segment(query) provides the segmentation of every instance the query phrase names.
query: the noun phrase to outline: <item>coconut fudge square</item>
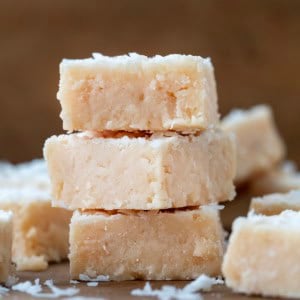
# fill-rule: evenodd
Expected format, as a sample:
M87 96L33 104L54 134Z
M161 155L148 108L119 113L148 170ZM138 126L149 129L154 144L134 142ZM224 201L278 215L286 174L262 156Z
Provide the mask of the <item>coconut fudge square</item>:
M71 221L70 230L70 271L72 279L82 279L89 278L101 280L114 280L118 281L139 279L146 280L186 280L193 279L204 273L213 276L219 276L223 253L223 233L217 208L213 206L205 206L198 209L153 211L134 211L124 210L111 213L103 211L75 211Z
M70 60L64 59L60 65L60 77L59 90L57 95L62 107L61 117L63 121L63 129L70 131L98 130L115 130L135 131L139 130L158 131L174 130L181 131L197 131L205 129L210 125L215 124L219 121L216 86L213 67L210 60L198 56L182 55L155 56L150 58L133 53L123 56L109 57L94 53L93 58Z
M67 258L68 252L68 247L69 225L72 212L61 208L55 208L51 206L51 198L49 192L30 188L15 189L9 188L0 188L0 209L6 211L10 211L14 212L13 229L12 259L15 264L18 271L39 271L48 268L48 262L58 262Z
M300 253L299 249L300 245L300 213L292 211L284 211L279 215L271 216L251 215L246 218L240 217L234 222L233 231L230 237L227 251L225 255L222 267L227 286L238 292L249 294L257 294L265 296L300 298L300 287L299 283L300 273Z
M5 162L0 163L0 209L14 212L13 229L12 259L19 271L39 271L47 268L48 262L59 261L67 258L69 244L68 246L69 225L72 213L62 208L53 208L51 205L50 186L50 182L45 162L44 160L36 160L15 165Z
M271 215L281 214L280 213L285 210L291 210L300 211L300 190L292 191L288 193L284 194L279 194L279 193L267 195L262 197L253 198L251 201L250 210L253 210L256 214Z
M234 133L236 137L237 149L237 174L235 180L238 185L254 177L271 169L275 165L282 160L285 154L285 147L281 139L275 126L271 109L267 106L263 105L259 105L247 110L234 110L221 121L221 126L225 131Z
M168 136L157 134L147 136L129 135L106 137L98 133L83 133L50 137L45 143L44 152L52 184L53 205L75 209L79 208L92 209L139 209L143 210L154 209L164 209L189 206L194 206L223 201L234 198L235 192L233 180L235 174L235 145L231 136L219 130L208 130L197 136L184 136L177 134L172 134Z
M11 263L12 242L13 220L13 216L11 212L7 212L0 210L0 282L5 284L11 272L12 268Z

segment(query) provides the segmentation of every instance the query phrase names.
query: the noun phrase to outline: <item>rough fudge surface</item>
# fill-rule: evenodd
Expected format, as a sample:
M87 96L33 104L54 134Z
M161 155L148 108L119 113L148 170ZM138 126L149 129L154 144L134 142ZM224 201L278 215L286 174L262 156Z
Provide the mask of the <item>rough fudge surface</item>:
M154 209L162 209L200 205L234 199L235 192L233 181L235 174L235 144L231 135L216 129L210 129L197 136L184 136L177 134L172 134L165 136L158 134L140 137L124 135L117 137L105 137L95 133L83 133L67 135L53 136L46 141L44 151L52 184L53 205L65 207L72 209L82 208L91 209L139 209L143 210Z
M182 280L193 279L204 273L213 276L220 275L220 271L223 253L223 232L219 217L218 208L212 205L188 210L142 211L134 211L124 210L111 213L92 210L88 211L75 211L71 221L70 230L70 271L72 279L93 278L122 281L139 279L146 280Z
M7 212L0 210L0 283L5 283L7 280L11 272L12 268L11 254L12 250L12 242L13 220L13 216L11 212Z
M242 183L254 177L271 169L275 165L282 160L285 154L285 147L282 140L279 135L275 125L270 107L263 105L259 105L247 110L234 110L221 121L221 126L225 131L234 133L236 137L237 149L237 172L235 182L238 184Z
M60 77L59 90L57 96L60 101L62 108L61 116L64 129L70 131L101 130L118 130L135 131L139 130L160 131L172 130L183 131L199 131L219 122L216 86L213 67L209 59L205 59L199 56L183 55L154 56L150 58L132 53L124 56L109 57L94 53L93 58L72 60L64 59L60 65Z
M300 213L292 211L284 211L279 215L271 216L251 215L246 218L242 217L235 220L233 227L233 231L230 237L226 255L225 253L222 269L227 285L235 291L248 294L259 294L265 296L300 298L300 287L299 283L300 273L300 253L298 250L300 246Z
M284 194L280 194L278 193L265 196L261 197L253 198L251 201L250 210L253 210L256 214L271 215L281 214L280 213L285 210L291 210L300 211L300 190L296 191L292 191L288 193Z

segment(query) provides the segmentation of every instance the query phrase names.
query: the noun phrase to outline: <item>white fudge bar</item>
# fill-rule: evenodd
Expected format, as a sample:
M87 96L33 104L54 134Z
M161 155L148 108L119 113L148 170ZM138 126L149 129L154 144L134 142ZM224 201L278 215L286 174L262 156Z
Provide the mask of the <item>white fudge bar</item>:
M13 217L11 212L5 212L0 210L0 282L4 284L7 280L12 268L11 267L12 239L13 221Z
M262 197L253 198L251 201L250 210L253 210L256 214L271 215L281 214L280 213L285 210L291 210L300 211L300 190L296 191L292 191L286 194L272 194Z
M246 218L239 218L234 222L233 231L230 237L227 251L225 255L222 267L227 286L238 292L249 294L259 294L265 296L300 298L300 287L299 283L300 273L300 267L299 263L300 259L300 212L285 211L279 215L273 216L250 215Z
M291 162L287 162L282 165L277 167L263 175L258 177L251 181L250 188L253 194L257 196L262 196L266 194L277 193L286 193L292 190L300 190L300 173L297 171L295 166Z
M83 133L57 136L53 136L46 141L44 149L44 155L47 160L54 198L52 202L54 206L66 207L70 209L84 208L89 209L139 209L143 210L154 209L162 209L200 205L222 201L233 198L235 194L233 180L235 173L235 145L230 135L217 130L208 130L197 136L185 136L174 134L170 136L154 135L140 137L128 135L116 137L104 137L99 134L87 134Z
M267 106L260 105L244 111L240 110L236 110L232 112L221 121L221 126L225 131L234 133L236 135L237 149L237 173L235 181L238 184L242 183L272 168L276 164L282 160L285 154L285 148L275 126L271 109Z
M107 57L100 54L94 54L94 58L71 60L63 60L60 66L60 77L59 90L57 96L60 101L62 108L61 116L64 129L70 131L77 130L81 131L88 130L116 130L135 131L139 130L158 131L172 130L185 131L197 131L205 129L212 124L217 124L219 120L216 87L213 67L209 59L205 59L199 56L181 55L156 56L151 58L136 54L113 57Z
M72 212L66 210L61 208L53 208L51 205L50 186L50 182L46 167L44 160L36 160L16 165L5 162L0 163L0 209L14 212L12 259L19 271L37 271L46 269L50 261L60 261L67 258L68 252L68 245L69 225Z
M105 279L118 281L139 279L146 280L186 280L193 279L204 273L213 276L220 275L220 271L223 253L223 233L219 218L218 209L213 206L205 206L199 209L189 210L142 211L131 211L127 210L111 213L92 210L83 212L76 211L72 218L70 228L70 266L71 278L85 280L89 278L101 280Z

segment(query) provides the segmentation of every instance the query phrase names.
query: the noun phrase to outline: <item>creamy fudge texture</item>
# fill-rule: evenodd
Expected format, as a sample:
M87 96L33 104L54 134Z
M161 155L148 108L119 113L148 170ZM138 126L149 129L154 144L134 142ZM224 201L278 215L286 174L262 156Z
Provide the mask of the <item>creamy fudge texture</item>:
M117 137L104 137L96 133L85 134L81 133L68 135L54 136L48 139L45 144L44 151L52 184L53 200L53 205L75 209L79 208L94 209L139 209L143 210L154 209L164 209L177 207L194 206L222 201L233 198L235 194L233 179L235 172L235 145L231 136L219 130L208 130L197 136L184 136L176 134L165 136L155 134L141 137L124 135Z
M40 159L16 165L5 162L0 162L0 209L7 211L13 211L14 216L12 255L12 259L19 271L37 271L46 269L49 261L60 261L67 258L68 252L68 245L69 225L72 212L66 210L61 208L55 208L51 207L50 182L45 161Z
M234 222L233 231L230 237L227 251L225 255L222 268L227 285L235 291L250 294L259 294L265 296L300 298L300 287L299 283L300 273L300 253L298 250L300 246L300 212L285 211L279 215L273 216L262 216L252 215L245 218L239 218Z
M250 210L253 210L256 214L271 215L281 214L280 213L285 210L291 210L300 211L300 190L296 191L292 191L288 193L284 194L279 194L279 193L267 195L268 196L253 198L251 201Z
M237 172L235 182L238 184L242 183L252 178L257 175L265 172L271 169L275 165L282 160L285 154L285 147L282 140L279 135L274 122L271 109L268 106L260 105L244 111L240 110L233 111L221 121L221 126L225 131L234 133L236 137L237 147Z
M210 60L198 56L184 55L175 55L148 57L132 53L125 56L109 57L94 53L93 58L72 60L63 60L60 65L60 77L59 90L57 95L62 107L61 117L63 121L63 128L68 131L101 130L116 130L135 131L139 130L160 131L170 130L185 131L197 131L205 129L212 124L217 124L219 120L216 86L213 67Z
M11 271L11 262L12 242L13 219L12 213L10 212L5 212L0 210L0 280L1 284L6 282Z
M291 162L287 162L282 165L275 168L251 181L250 187L253 194L257 196L261 196L266 194L277 193L286 193L292 190L300 190L300 175L295 166Z
M75 211L71 221L70 230L70 270L72 279L81 279L85 277L96 278L106 278L119 281L140 279L147 280L177 280L194 279L202 273L213 276L219 276L223 253L223 233L219 218L218 209L214 206L205 206L199 209L183 210L145 211L132 211L124 210L111 213L92 210L88 211Z

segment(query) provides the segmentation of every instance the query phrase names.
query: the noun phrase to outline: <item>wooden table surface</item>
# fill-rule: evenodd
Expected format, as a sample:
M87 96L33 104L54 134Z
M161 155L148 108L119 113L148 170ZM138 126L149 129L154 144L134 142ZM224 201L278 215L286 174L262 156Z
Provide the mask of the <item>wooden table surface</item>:
M40 278L40 281L43 282L48 279L53 279L55 285L61 288L65 288L73 286L80 289L80 292L73 297L88 297L110 299L120 299L124 300L131 299L157 299L153 297L141 297L131 296L130 293L133 289L144 287L145 282L141 281L111 282L100 282L97 287L88 287L86 283L80 283L72 286L69 282L68 263L63 263L61 264L51 265L47 271L41 272L21 272L17 273L20 282L28 280L32 281L37 278ZM237 300L250 299L254 300L257 299L263 299L258 297L248 297L238 294L234 294L228 289L223 286L218 286L208 293L202 293L204 300L221 299L233 299ZM183 281L157 281L151 282L152 288L159 288L163 285L173 285L181 288L189 282ZM10 291L4 298L7 299L38 299L24 293ZM48 292L46 288L43 291ZM66 297L62 297L61 299L66 299Z

